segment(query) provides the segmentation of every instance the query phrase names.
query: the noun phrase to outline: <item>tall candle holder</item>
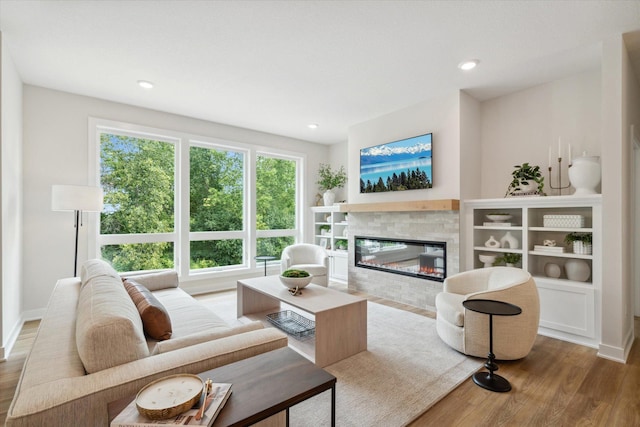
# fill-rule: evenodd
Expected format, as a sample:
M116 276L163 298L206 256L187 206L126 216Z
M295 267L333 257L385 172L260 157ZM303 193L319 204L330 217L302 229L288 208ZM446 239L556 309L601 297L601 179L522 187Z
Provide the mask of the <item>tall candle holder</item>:
M551 173L552 175L552 168L550 164L548 167L549 183L549 187L554 190L558 190L559 195L562 195L562 190L567 189L571 187L570 183L564 186L562 184L562 157L557 157L558 163L557 186L554 187L552 184ZM569 163L567 170L572 167L572 163Z

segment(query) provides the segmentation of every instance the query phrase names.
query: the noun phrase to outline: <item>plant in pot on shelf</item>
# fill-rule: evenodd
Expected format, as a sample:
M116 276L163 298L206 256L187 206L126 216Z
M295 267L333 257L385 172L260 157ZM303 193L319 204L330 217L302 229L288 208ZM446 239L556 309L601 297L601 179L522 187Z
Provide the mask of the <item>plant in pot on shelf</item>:
M506 253L500 257L496 259L496 262L504 262L506 266L510 266L510 267L514 266L521 261L521 254L515 253Z
M321 235L326 235L330 234L331 227L329 226L331 225L322 225L318 228L320 228L320 231Z
M573 245L573 253L578 254L590 255L592 252L592 233L585 233L573 232L566 235L564 241L568 244Z
M342 166L337 170L332 170L330 165L321 163L318 174L319 176L317 183L322 191L324 191L323 196L325 206L332 206L335 200L335 194L333 191L334 188L342 188L345 184L347 180L347 176L343 166Z
M512 173L512 180L507 189L505 196L525 194L532 194L547 195L543 192L544 184L544 177L543 177L539 166L532 166L527 163L522 163L524 164L514 166L515 169Z
M343 240L338 240L335 245L336 246L336 250L347 250L347 242Z

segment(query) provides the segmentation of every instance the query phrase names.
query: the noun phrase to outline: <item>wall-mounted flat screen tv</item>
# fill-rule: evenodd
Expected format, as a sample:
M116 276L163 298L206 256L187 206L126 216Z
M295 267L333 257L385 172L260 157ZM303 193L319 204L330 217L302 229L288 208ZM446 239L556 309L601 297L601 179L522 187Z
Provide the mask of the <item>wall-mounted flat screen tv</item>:
M432 174L432 133L422 135L361 149L360 154L360 193L369 193L433 188Z

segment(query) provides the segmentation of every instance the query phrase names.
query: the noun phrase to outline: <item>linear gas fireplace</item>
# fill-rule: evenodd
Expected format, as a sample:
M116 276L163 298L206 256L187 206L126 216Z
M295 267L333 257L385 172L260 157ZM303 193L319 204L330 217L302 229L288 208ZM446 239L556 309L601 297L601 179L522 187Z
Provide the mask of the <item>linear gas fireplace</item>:
M446 242L421 241L413 240L402 240L383 238L355 236L355 266L365 268L373 269L436 281L443 281L446 277Z

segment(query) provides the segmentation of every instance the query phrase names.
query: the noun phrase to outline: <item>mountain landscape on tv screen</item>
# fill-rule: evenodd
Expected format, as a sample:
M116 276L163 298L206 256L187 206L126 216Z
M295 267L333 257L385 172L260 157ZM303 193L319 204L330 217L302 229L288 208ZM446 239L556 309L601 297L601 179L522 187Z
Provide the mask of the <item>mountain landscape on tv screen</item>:
M360 153L360 193L366 193L432 188L432 175L431 162L432 158L431 143L431 133L403 140L362 149Z

